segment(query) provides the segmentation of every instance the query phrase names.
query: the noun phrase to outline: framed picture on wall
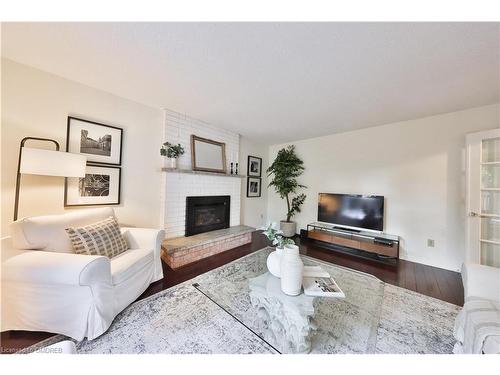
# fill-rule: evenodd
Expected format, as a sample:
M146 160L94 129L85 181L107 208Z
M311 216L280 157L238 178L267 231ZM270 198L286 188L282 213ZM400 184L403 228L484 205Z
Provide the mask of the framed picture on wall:
M263 179L256 177L247 177L247 197L260 197L261 195L261 180Z
M92 165L88 164L86 168L86 172L85 177L79 178L66 178L65 184L64 207L79 206L106 205L116 205L120 204L121 172L121 167Z
M67 130L66 151L85 155L89 163L96 163L110 165L120 165L121 163L123 129L116 127L74 117L69 116L67 123Z
M261 177L262 162L262 158L257 157L249 155L248 157L247 168L247 175L253 177Z

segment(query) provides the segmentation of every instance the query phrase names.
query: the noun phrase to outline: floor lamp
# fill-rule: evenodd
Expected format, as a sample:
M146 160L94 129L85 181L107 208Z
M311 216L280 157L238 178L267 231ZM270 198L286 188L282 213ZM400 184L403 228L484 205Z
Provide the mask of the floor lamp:
M59 151L60 147L58 142L52 139L32 137L25 137L20 144L15 195L14 218L15 222L18 216L19 200L21 177L22 174L27 174L49 176L72 177L85 177L86 163L86 156ZM55 144L55 151L51 150L25 147L25 143L30 140L49 142Z

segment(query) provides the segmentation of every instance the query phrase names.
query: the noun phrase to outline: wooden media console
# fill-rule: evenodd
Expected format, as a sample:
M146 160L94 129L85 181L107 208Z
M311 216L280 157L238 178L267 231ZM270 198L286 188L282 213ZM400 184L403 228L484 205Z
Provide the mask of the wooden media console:
M320 241L325 244L332 245L341 249L354 250L354 255L364 255L364 253L374 255L381 259L399 259L399 249L400 241L399 236L378 232L342 228L337 226L323 223L316 222L307 225L307 238L314 240Z

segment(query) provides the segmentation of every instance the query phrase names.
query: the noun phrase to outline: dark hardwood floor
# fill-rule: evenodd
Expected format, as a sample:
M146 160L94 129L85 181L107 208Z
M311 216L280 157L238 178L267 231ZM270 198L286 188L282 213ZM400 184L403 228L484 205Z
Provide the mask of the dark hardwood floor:
M390 265L366 259L359 258L320 247L312 241L297 239L301 253L328 262L374 275L385 282L445 301L462 306L464 297L462 281L459 273L407 261L400 259L396 265ZM207 258L175 270L163 263L164 278L152 284L138 299L139 300L213 269L265 247L268 243L265 237L259 232L254 232L252 243ZM13 331L1 332L0 341L0 352L5 353L11 353L34 344L49 337L54 334L43 332Z

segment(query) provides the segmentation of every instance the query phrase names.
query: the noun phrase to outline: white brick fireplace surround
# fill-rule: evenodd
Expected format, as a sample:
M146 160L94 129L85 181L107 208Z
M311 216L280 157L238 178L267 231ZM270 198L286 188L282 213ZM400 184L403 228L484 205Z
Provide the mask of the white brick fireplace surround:
M163 172L164 178L162 178L161 222L166 232L166 238L184 236L185 232L186 206L186 196L230 195L231 199L230 214L230 226L236 226L240 224L241 185L242 179L223 176L211 175ZM225 130L176 112L165 109L164 140L175 144L179 143L185 148L185 153L178 161L178 168L191 169L191 155L190 138L191 134L226 143L226 158L229 172L229 162L237 162L239 151L239 134Z

